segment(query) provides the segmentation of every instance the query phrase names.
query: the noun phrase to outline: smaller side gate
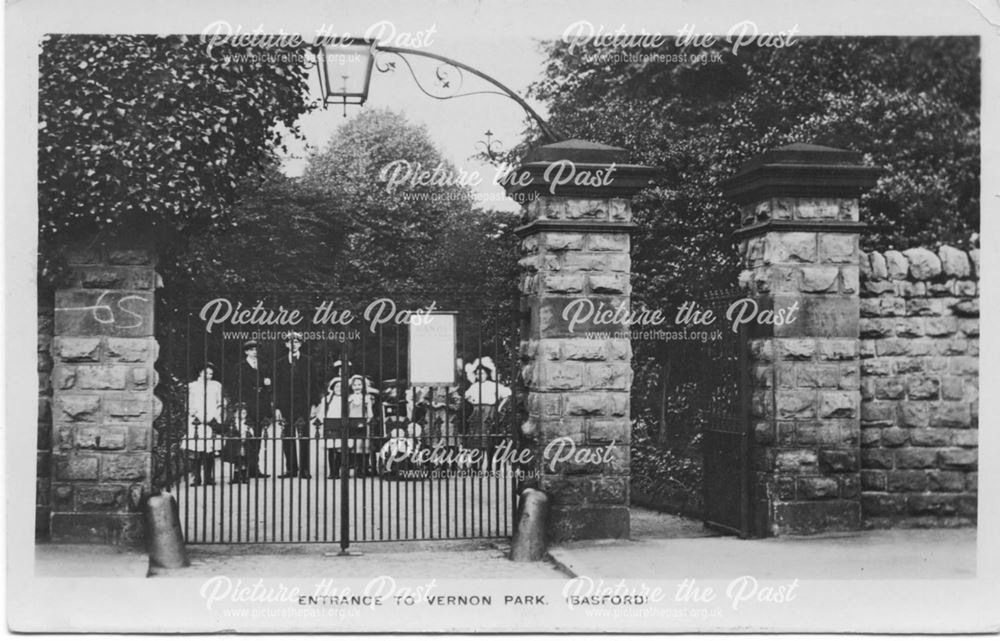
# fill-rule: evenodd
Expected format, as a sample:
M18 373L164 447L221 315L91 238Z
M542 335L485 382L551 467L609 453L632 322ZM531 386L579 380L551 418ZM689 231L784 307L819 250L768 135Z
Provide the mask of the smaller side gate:
M752 427L750 419L750 384L748 331L745 325L740 325L735 332L726 322L726 312L732 303L746 295L740 288L710 292L702 304L714 312L720 332L717 340L696 344L701 354L691 362L696 369L695 395L702 432L704 521L707 526L745 538L753 537L751 452L752 442Z

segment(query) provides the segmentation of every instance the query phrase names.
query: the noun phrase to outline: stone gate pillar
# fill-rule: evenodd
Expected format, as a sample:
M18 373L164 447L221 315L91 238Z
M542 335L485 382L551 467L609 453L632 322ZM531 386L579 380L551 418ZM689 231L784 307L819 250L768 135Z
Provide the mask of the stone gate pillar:
M740 278L762 310L794 312L793 321L782 325L758 325L751 340L752 388L751 412L755 437L752 460L755 529L762 534L802 533L859 528L861 522L860 483L859 236L865 225L859 221L858 196L874 185L879 170L861 165L860 153L812 145L793 144L764 153L746 164L722 186L726 195L741 205L741 226L737 233L744 271Z
M509 177L507 192L524 205L527 223L518 229L522 250L520 287L522 320L521 339L522 373L527 393L528 418L521 430L533 454L533 470L540 473L538 486L548 494L551 508L546 532L550 541L593 538L621 538L629 536L629 473L631 354L627 318L630 302L630 232L633 227L629 198L649 183L651 167L623 164L626 150L575 139L541 147L531 152Z
M94 244L68 252L71 281L55 292L52 386L52 425L51 540L135 545L143 542L142 503L151 490L152 423L158 410L158 401L154 398L156 345L153 335L154 292L157 279L154 269L154 254L146 240L121 241L116 243Z

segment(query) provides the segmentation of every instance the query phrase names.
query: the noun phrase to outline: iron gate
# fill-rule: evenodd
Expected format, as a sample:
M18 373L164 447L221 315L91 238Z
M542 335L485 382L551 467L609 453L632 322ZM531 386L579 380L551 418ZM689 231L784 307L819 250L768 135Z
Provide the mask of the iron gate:
M707 525L745 538L752 536L751 497L749 394L750 390L747 325L740 325L735 332L727 323L726 312L731 304L746 295L741 289L710 292L703 305L713 311L720 331L716 340L697 344L701 354L690 363L696 368L696 396L702 430L704 521Z
M518 478L523 472L511 465L518 443L514 427L519 424L515 314L510 309L453 307L446 313L454 318L456 363L452 379L433 385L414 385L410 373L414 367L408 322L389 322L373 326L357 303L332 304L320 297L292 302L311 311L321 300L337 311L353 310L353 321L330 326L299 324L292 329L217 325L207 332L203 305L157 318L161 345L159 394L165 408L157 422L158 442L154 458L159 486L168 488L177 497L181 524L188 543L338 543L344 550L353 542L502 537L512 535ZM257 368L248 368L252 342L256 344Z

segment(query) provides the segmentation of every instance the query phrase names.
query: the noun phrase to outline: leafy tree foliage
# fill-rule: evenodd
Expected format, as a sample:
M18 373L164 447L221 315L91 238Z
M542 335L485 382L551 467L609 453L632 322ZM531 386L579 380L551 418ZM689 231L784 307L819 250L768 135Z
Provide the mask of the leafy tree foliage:
M486 294L487 283L497 285L496 274L509 274L515 259L510 239L509 217L499 213L474 212L469 188L447 177L457 176L457 169L438 152L425 128L408 123L402 114L382 109L365 110L341 127L322 150L310 158L302 184L322 192L344 212L345 247L337 263L337 284L362 288L400 291L409 289L442 290L465 288ZM397 167L401 178L411 171L413 178L391 185L392 169Z
M976 38L879 38L802 38L786 49L743 48L734 56L724 42L710 49L679 47L670 42L655 54L688 54L673 64L640 55L651 51L625 50L638 56L614 56L596 49L571 51L565 42L547 43L546 77L532 86L533 95L548 102L554 125L572 135L632 149L636 161L662 167L664 172L659 184L637 200L636 217L642 228L633 254L636 296L655 306L679 299L704 286L732 284L736 252L729 239L738 219L734 205L723 198L717 184L758 152L797 141L862 151L867 162L887 169L876 188L862 199L862 216L874 227L864 240L868 247L886 248L938 243L967 244L979 225L979 98L980 68Z
M296 119L312 107L308 99L306 70L296 57L247 56L247 50L228 46L217 46L210 55L196 37L177 36L60 34L46 37L41 44L39 100L39 148L40 276L51 277L59 244L88 234L140 224L155 229L164 257L171 257L171 243L224 223L245 179L259 174L275 162L275 150L282 145L282 128L296 134Z

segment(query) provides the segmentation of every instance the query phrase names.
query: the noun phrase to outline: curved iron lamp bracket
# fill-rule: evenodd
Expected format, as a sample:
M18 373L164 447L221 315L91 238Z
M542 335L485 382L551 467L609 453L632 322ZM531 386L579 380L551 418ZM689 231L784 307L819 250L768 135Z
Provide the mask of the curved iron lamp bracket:
M404 63L417 86L425 95L438 100L444 100L460 97L491 94L505 96L515 102L536 122L544 136L551 142L559 142L562 138L526 101L505 85L488 75L470 66L450 58L429 52L407 48L375 45L376 54L393 54ZM436 60L440 63L435 71L435 77L441 89L449 90L443 93L430 91L421 81L405 55L412 55ZM461 91L464 81L464 71L481 78L495 87L500 91ZM393 62L379 61L376 57L375 66L380 72L389 72L396 68Z

